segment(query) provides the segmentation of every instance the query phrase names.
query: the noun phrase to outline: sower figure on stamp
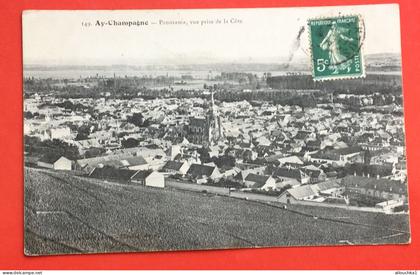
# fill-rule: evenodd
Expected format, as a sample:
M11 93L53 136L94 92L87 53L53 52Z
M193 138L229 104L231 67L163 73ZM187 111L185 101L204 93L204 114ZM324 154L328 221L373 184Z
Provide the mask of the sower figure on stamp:
M330 63L329 69L334 70L334 74L339 73L339 70L346 70L344 69L351 70L350 65L352 60L345 57L340 51L339 44L340 40L349 41L353 41L353 38L345 36L346 29L344 28L337 27L336 22L333 22L331 28L323 40L320 44L321 49L329 51L329 55Z

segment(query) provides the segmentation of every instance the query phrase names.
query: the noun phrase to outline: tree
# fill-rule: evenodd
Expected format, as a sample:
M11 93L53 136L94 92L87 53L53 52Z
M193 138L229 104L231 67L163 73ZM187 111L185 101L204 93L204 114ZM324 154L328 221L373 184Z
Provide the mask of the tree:
M28 111L29 112L24 112L24 118L27 119L31 119L35 116L34 115L32 112Z
M150 125L150 121L148 119L144 119L143 115L140 113L133 113L133 115L127 117L127 122L131 123L136 126L139 127L147 127Z
M25 136L25 150L28 154L30 156L38 157L47 156L50 158L56 157L57 158L63 156L71 160L75 160L80 158L79 152L77 147L69 144L63 141L57 139L41 141L38 137L33 137Z
M220 168L231 168L235 166L236 160L234 157L227 155L222 155L224 156L217 157L213 157L211 160Z
M208 150L206 148L202 147L202 148L197 149L197 153L199 153L200 157L199 156L201 163L206 163L210 161L211 160L210 157Z
M90 131L91 126L89 125L83 125L79 127L77 131L78 132L76 137L75 140L83 140L87 139L91 132Z
M106 150L102 148L97 148L94 147L90 148L86 151L84 155L86 159L87 158L91 158L99 156L105 153Z
M123 139L121 142L123 148L130 148L137 147L139 145L139 141L137 139L131 138L127 138L129 139Z
M371 154L370 150L366 150L364 153L364 164L370 164L371 158L372 158L372 154Z
M70 110L74 110L74 104L68 100L65 101L56 105L59 107L60 107Z

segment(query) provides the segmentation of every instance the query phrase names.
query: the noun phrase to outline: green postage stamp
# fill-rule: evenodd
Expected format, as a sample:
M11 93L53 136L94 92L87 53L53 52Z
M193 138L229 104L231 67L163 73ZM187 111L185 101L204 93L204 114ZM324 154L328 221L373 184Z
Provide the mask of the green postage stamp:
M364 32L363 23L360 17L356 15L346 16L311 19L308 21L310 44L312 56L311 59L313 80L320 80L343 79L365 77L365 72L362 51L362 46L364 38Z

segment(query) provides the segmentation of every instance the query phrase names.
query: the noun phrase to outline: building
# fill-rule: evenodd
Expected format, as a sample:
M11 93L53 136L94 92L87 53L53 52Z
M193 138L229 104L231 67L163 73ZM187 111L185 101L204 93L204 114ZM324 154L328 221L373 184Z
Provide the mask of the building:
M288 184L292 185L309 184L311 179L310 176L306 174L299 169L294 168L282 167L278 167L274 172L272 177L280 179L286 182L291 182Z
M37 165L40 167L52 169L57 170L72 170L72 161L68 159L63 156L59 157L53 157L45 156L38 160Z
M52 128L48 130L47 130L45 134L48 139L65 139L71 137L71 132L70 128L66 127L60 127L58 128Z
M160 173L155 171L150 170L146 170L144 171L139 171L130 179L131 183L136 184L153 187L164 188L165 186L165 182L163 174Z
M221 122L216 105L214 103L214 98L213 91L211 91L211 100L209 109L208 109L205 117L189 117L189 123L187 133L187 137L188 141L194 144L200 145L204 145L206 147L217 144L223 137L223 134Z
M293 188L289 189L284 192L278 197L278 201L282 203L292 204L302 200L310 200L316 197L317 193L311 185L302 185L304 186L300 186Z
M284 192L278 197L278 201L284 203L291 204L295 203L299 203L299 201L312 201L321 202L328 198L336 198L340 196L344 192L344 188L339 185L337 181L328 181L320 183L309 185L304 185L289 189Z
M189 119L189 123L188 127L187 136L188 141L194 144L208 144L209 137L209 133L208 122L206 118L194 117L190 117Z
M125 183L129 183L131 179L138 171L136 171L125 169L121 169L110 166L105 166L107 167L97 167L92 170L89 174L88 177L104 180L112 180Z
M310 151L311 152L316 151L321 149L322 145L321 140L307 140L306 143L306 150Z
M181 146L179 145L172 145L167 151L166 153L170 160L174 160L176 156L177 156L182 153L181 148Z
M102 148L102 146L96 138L92 138L90 139L89 139L73 141L71 143L78 147L79 152L80 154L84 154L87 151L92 148Z
M211 92L211 105L209 110L207 114L207 118L209 126L209 145L213 145L215 144L223 138L223 134L221 122L217 106L215 105L214 98L214 93L212 89Z
M376 204L375 207L375 208L379 208L383 210L384 212L388 213L392 213L395 208L403 206L404 202L400 200L396 201L397 200L390 200L388 201L384 201Z
M275 179L270 176L260 175L259 175L251 173L246 176L246 177L244 181L244 184L246 188L263 190L267 191L268 190L272 190L276 189L276 183Z
M281 164L279 165L292 164L296 164L303 165L304 163L301 158L300 158L297 156L285 156L287 157L283 157L277 158L277 161Z
M162 170L165 172L173 174L178 174L185 175L187 172L190 166L186 161L182 162L178 161L169 161L163 166Z
M324 150L320 151L312 155L310 160L316 163L320 163L334 164L339 166L343 166L349 163L364 163L364 158L365 154L362 148L358 146L353 146L355 147L341 148L342 149Z
M187 174L190 178L198 182L203 182L201 181L206 180L210 179L214 181L219 179L223 176L222 175L216 166L210 166L198 164L192 164L189 169L188 168Z
M320 195L330 197L335 197L339 196L343 194L345 190L346 189L339 184L339 180L330 180L328 181L322 182L312 185L315 191Z
M134 156L128 152L128 154L124 153L125 154L120 154L108 155L90 158L76 160L76 170L82 170L88 173L90 172L95 168L99 168L107 166L111 166L115 168L126 168L132 170L146 170L150 168L149 163L141 156Z
M346 191L353 192L370 197L386 200L402 201L407 204L408 200L408 195L407 184L403 182L381 178L374 178L355 176L348 176L343 178L341 184L345 187Z
M327 175L326 174L323 170L316 167L312 165L304 167L301 168L301 169L305 174L309 175L310 179L310 183L316 183L325 181L327 179Z
M141 156L135 156L131 157L127 157L119 161L122 163L122 167L126 168L130 170L146 170L150 168L150 166L148 162Z
M155 187L164 188L164 178L163 174L155 171L149 170L138 171L116 168L108 166L101 168L95 168L90 172L89 177L104 180L112 180L124 183L141 185Z

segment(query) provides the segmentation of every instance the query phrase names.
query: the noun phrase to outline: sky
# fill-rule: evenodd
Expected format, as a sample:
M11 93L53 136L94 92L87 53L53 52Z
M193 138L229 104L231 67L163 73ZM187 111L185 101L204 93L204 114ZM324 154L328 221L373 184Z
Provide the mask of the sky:
M309 35L306 27L301 36L299 48L296 44L296 38L302 26L307 26L307 19L359 14L364 22L366 36L363 45L363 54L386 53L400 53L400 30L398 5L394 4L380 5L292 8L228 9L184 10L142 10L108 11L25 11L23 15L23 56L25 65L111 65L115 64L138 65L194 64L235 62L242 63L272 63L281 62L293 56L292 61L309 56ZM107 22L111 21L147 21L149 25L135 26L96 26L97 22ZM184 21L189 24L160 24L159 21ZM216 24L217 20L230 22ZM189 21L199 21L196 25ZM204 23L213 20L213 24ZM83 27L83 23L92 25Z

